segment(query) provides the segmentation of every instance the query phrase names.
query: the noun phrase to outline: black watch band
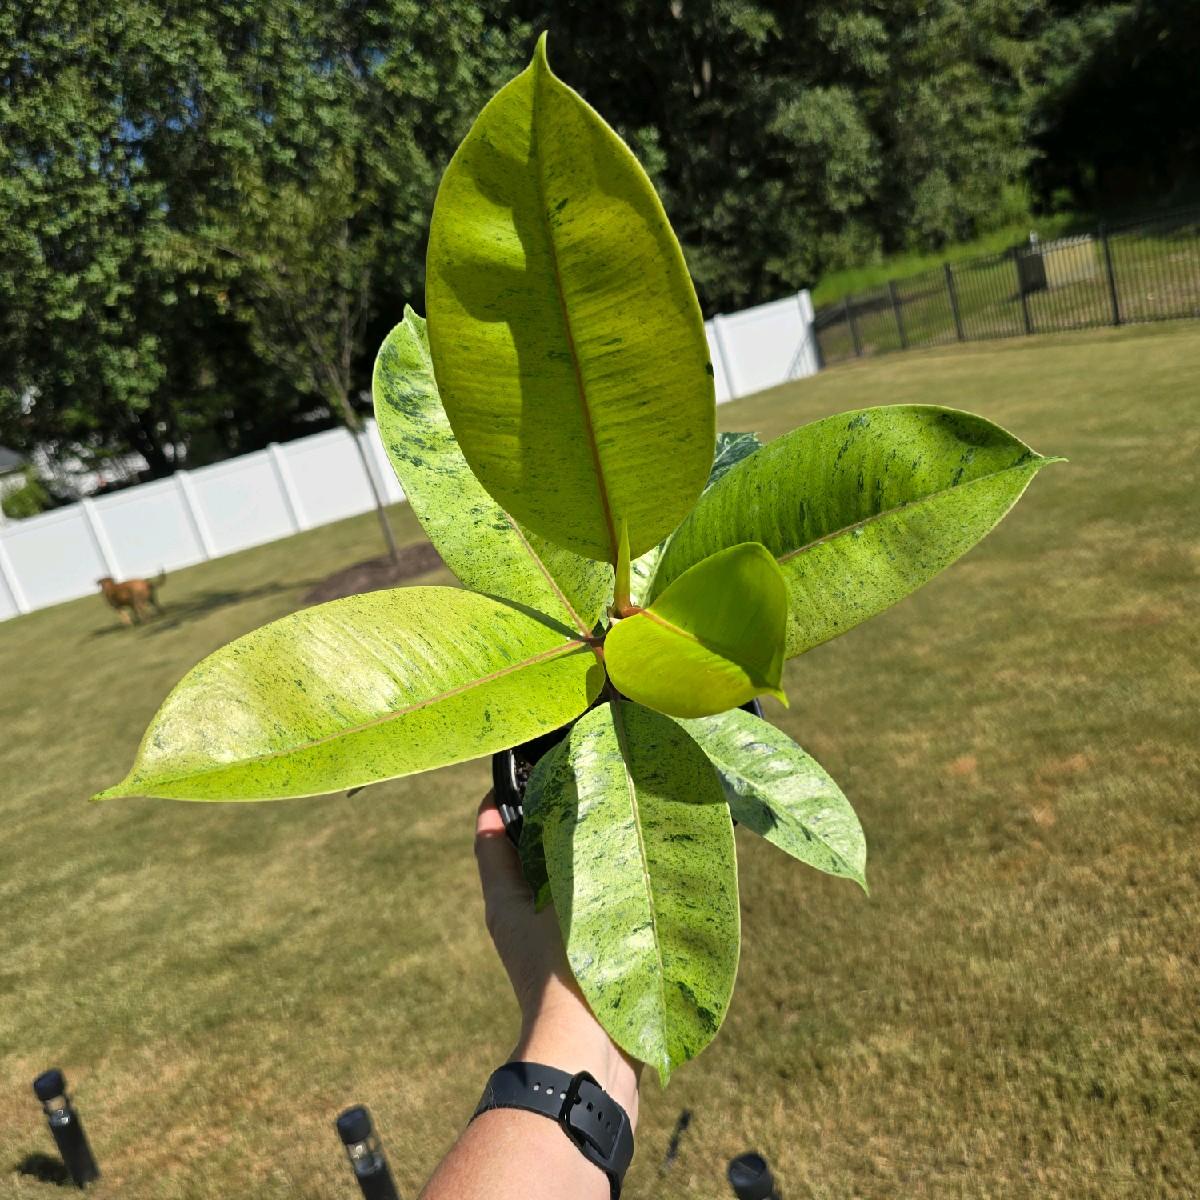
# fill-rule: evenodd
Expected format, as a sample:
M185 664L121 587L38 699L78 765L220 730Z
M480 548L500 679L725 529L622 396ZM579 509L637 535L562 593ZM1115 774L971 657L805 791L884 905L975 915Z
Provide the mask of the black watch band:
M585 1157L609 1177L612 1200L619 1198L623 1178L634 1152L633 1134L626 1111L586 1071L573 1075L551 1067L529 1062L510 1062L497 1069L489 1079L473 1118L491 1109L514 1108L541 1114L556 1121Z

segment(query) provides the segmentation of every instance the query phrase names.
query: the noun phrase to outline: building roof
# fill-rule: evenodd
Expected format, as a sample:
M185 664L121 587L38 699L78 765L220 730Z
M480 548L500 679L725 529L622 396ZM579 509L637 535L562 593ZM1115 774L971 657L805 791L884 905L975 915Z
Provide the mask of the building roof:
M4 446L0 445L0 475L4 474L22 467L25 465L25 461L20 455Z

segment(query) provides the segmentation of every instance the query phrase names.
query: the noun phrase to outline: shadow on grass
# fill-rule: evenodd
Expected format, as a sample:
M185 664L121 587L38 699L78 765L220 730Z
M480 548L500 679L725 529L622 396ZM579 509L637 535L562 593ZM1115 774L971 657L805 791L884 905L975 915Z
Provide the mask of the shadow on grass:
M64 1163L59 1159L40 1152L34 1152L27 1155L14 1165L13 1170L18 1174L36 1179L40 1182L49 1183L61 1186L72 1186L72 1182Z
M171 603L164 603L162 613L152 615L139 625L127 626L115 616L111 624L92 631L92 637L104 637L116 634L132 635L134 630L143 628L150 634L168 632L219 609L293 590L299 591L315 584L318 580L299 580L286 583L274 582L243 589L216 589L196 594L185 600Z

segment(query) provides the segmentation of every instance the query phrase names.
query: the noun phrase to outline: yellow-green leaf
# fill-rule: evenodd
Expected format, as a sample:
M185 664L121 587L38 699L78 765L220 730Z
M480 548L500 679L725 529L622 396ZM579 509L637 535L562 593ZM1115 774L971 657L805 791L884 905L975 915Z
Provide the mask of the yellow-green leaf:
M651 184L633 155L597 113L550 72L542 39L532 64L489 102L453 158L441 182L432 217L426 283L430 345L443 403L463 452L477 477L506 512L539 534L586 557L616 563L621 522L627 521L631 556L637 557L657 544L688 512L705 484L713 458L715 419L713 380L700 309L677 241Z
M316 794L354 787L492 753L561 726L585 710L603 685L603 672L593 652L577 638L567 638L555 624L488 597L453 588L413 587L351 597L294 613L229 643L194 667L173 690L151 722L128 777L96 798L137 795L199 800L252 800Z
M678 717L700 717L732 709L765 692L787 702L780 686L787 610L787 588L774 557L759 543L744 543L714 554L683 574L648 608L615 624L605 642L605 662L614 684L625 695L656 710Z
M572 970L595 1015L615 1042L631 1055L657 1068L664 1084L673 1068L697 1055L715 1036L728 1008L736 975L740 944L737 873L731 818L715 771L700 748L673 721L628 701L599 706L581 718L570 732L567 753L552 758L541 780L535 818L541 825L550 887Z
M649 594L652 599L692 565L725 546L751 540L762 542L776 557L785 575L790 596L786 653L789 658L842 633L907 596L967 551L1001 520L1040 469L1056 459L1042 457L1010 433L974 414L934 406L897 404L828 417L792 431L733 466L701 499L673 536L659 562Z
M410 308L385 340L376 359L373 387L379 434L413 511L448 566L467 587L534 608L555 617L567 627L589 635L612 594L612 568L570 552L521 527L493 499L473 475L457 443L441 402L430 356L425 321Z

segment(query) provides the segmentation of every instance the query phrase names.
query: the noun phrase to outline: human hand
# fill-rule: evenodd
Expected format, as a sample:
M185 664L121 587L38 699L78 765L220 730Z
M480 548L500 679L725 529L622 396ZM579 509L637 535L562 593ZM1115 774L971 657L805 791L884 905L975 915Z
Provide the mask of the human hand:
M556 916L551 906L536 913L533 896L522 874L518 855L506 835L503 822L490 791L480 804L476 819L475 850L484 897L486 925L514 990L522 1015L521 1035L510 1059L539 1062L573 1073L586 1069L627 1112L631 1123L636 1128L641 1065L618 1048L593 1016L571 973Z

